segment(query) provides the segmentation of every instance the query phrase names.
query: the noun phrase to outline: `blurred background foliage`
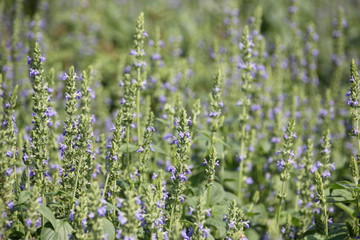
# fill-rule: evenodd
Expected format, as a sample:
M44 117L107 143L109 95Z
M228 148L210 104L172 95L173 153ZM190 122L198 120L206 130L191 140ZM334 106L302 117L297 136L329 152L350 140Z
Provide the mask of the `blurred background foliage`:
M266 40L267 50L271 53L274 46L274 37L278 36L286 46L291 45L292 37L289 33L288 14L289 0L270 1L266 0L241 0L237 1L229 0L220 1L210 0L152 0L104 0L100 1L78 0L54 0L50 1L32 0L4 0L0 3L1 11L3 16L0 34L2 44L8 44L12 37L15 16L16 2L22 3L21 7L25 16L20 24L19 38L25 40L33 20L40 19L39 25L42 36L42 46L48 57L48 65L57 65L58 70L65 69L71 65L75 65L76 69L83 69L90 64L101 66L104 85L111 85L119 72L119 67L128 61L127 54L133 43L133 36L135 29L135 19L142 10L145 14L146 27L151 38L154 34L156 28L160 28L161 36L165 43L164 52L172 52L180 48L182 58L194 58L197 69L195 76L199 81L193 81L198 83L197 90L201 91L204 86L207 93L211 83L212 72L207 70L215 63L209 56L209 49L213 48L215 39L221 39L225 37L224 26L224 11L237 8L240 12L239 16L240 26L245 24L258 5L263 6L263 22L261 30ZM347 22L345 42L346 52L349 58L359 56L360 35L358 30L360 23L359 11L360 7L360 0L303 0L298 3L297 16L300 29L305 29L309 23L315 23L320 39L320 49L318 73L322 84L329 84L332 71L330 62L332 51L332 22L336 15L338 8L343 7ZM163 56L171 56L170 53Z

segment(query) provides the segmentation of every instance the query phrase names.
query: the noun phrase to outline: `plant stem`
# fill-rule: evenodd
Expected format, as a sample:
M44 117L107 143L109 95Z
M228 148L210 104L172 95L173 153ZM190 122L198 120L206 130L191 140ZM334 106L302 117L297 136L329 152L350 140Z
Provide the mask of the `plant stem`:
M130 153L129 149L130 139L130 126L127 126L127 134L126 132L127 138L127 143L126 147L127 155L127 162L126 166L127 165L126 167L129 172L130 166L129 167L130 163Z
M174 210L174 206L172 206L170 218L170 223L168 232L171 233L172 231L173 220Z
M276 223L279 229L280 220L281 210L282 203L284 199L285 200L284 194L286 181L282 181L281 191L279 197L279 202L277 214L276 221Z
M103 191L102 196L102 200L104 198L107 186L109 180L110 172L108 172L106 178Z
M72 203L73 204L72 208L74 208L75 204L76 193L77 189L78 182L80 173L80 167L82 163L82 159L83 159L81 156L80 161L77 167L77 171L75 183L73 194Z
M243 172L245 156L244 155L244 145L245 137L244 139L245 131L245 126L243 126L242 129L241 137L240 150L240 157L242 157L242 159L240 159L239 171L238 180L238 196L241 200L242 186Z
M141 131L140 114L140 100L141 82L141 71L139 67L137 73L138 79L138 83L139 83L137 91L136 104L136 108L137 126L137 132L138 144L140 144L141 135Z
M325 223L325 235L328 236L328 217L327 210L327 206L325 203L324 209Z

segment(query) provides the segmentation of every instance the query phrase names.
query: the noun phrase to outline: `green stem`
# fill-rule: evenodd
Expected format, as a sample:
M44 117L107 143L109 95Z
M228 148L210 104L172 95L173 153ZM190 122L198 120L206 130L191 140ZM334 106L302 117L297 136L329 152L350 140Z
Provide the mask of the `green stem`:
M325 235L328 236L328 221L327 206L325 202L324 206L324 210L325 222Z
M137 132L138 144L140 144L141 135L141 131L140 114L140 102L141 80L141 75L140 68L138 68L138 81L139 85L137 90L136 107L137 126Z
M126 165L128 172L130 168L130 153L129 149L130 139L130 126L127 126L127 134L126 132L127 138L127 143L126 147L127 155L127 165L126 163L127 167Z
M174 211L174 205L171 210L170 221L170 223L168 231L171 235L172 232L173 219Z
M80 161L77 167L77 171L75 183L73 194L72 201L73 205L72 208L76 207L75 206L75 202L76 194L78 183L80 172L80 166L82 165L82 161L83 159L81 156Z
M279 229L280 226L280 221L281 209L283 200L285 200L284 194L285 190L285 186L286 182L284 181L282 181L281 191L279 197L279 202L277 214L276 221L276 223Z
M110 174L110 172L108 172L106 178L104 187L102 195L102 200L104 197L106 192L107 186L109 180Z
M359 195L360 194L356 193L356 210L358 214L359 212ZM359 233L359 226L360 222L359 218L356 218L356 232L358 236Z
M209 207L210 205L210 186L209 186L206 191L207 195L206 205Z
M244 139L245 132L245 128L243 125L242 130L241 136L240 151L240 156L244 159L240 159L239 169L238 182L238 197L241 199L242 188L243 172L245 158L244 153L244 145L245 137Z

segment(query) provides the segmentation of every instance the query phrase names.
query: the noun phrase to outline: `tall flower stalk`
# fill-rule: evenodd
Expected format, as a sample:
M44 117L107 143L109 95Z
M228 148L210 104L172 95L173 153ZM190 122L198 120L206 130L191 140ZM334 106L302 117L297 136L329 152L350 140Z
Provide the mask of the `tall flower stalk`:
M289 122L286 129L284 136L284 140L283 149L280 153L282 158L277 162L277 166L280 173L281 188L277 196L278 198L278 205L276 217L276 223L279 227L282 206L285 204L286 196L286 184L290 178L291 171L294 163L294 158L295 156L293 148L294 146L294 142L296 138L295 129L295 120L293 117Z
M351 76L350 80L351 86L346 95L348 99L347 104L351 109L352 123L352 128L351 133L357 140L357 150L360 154L360 134L359 130L360 124L359 122L360 118L359 106L360 98L360 77L358 68L353 58L350 65L350 70ZM356 155L351 158L350 167L352 177L355 184L358 185L359 177L359 169L358 165L359 157L360 156ZM349 222L348 226L353 226L352 228L355 236L360 236L360 227L359 229L360 219L356 218L353 224ZM359 206L360 199L359 192L355 191L356 207L356 212L359 213L360 211L360 204Z
M135 36L134 37L134 44L135 50L131 49L129 54L135 56L135 60L134 65L136 69L136 81L137 83L136 102L137 135L138 140L139 144L141 140L141 120L140 122L141 116L140 108L141 92L141 87L144 81L142 72L144 67L146 66L146 62L144 60L144 56L146 56L146 54L144 48L144 40L147 36L147 34L144 27L144 13L142 12L139 16L137 21L136 32Z
M31 158L34 165L33 172L34 170L34 183L38 188L41 194L43 204L46 205L45 193L47 190L50 183L49 179L46 176L48 173L49 152L47 147L49 138L48 133L48 118L49 120L48 111L48 99L49 97L45 80L45 76L43 67L43 63L45 60L45 56L41 53L39 45L35 43L34 53L32 58L28 58L28 62L30 66L30 75L33 85L33 97L32 95L33 103L33 127L31 133L31 139L32 143L31 152Z

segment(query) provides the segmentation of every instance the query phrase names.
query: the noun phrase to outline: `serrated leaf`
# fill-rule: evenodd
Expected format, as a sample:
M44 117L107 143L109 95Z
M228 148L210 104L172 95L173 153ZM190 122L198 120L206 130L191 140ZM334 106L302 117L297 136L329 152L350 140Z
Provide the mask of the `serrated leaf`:
M165 120L161 118L156 118L156 120L166 125L169 125L170 124L169 121Z
M41 239L46 240L68 240L73 230L73 229L69 223L67 221L56 219L56 221L55 226L56 224L55 231L53 228L49 227L44 227L41 233Z
M352 193L352 192L346 189L334 189L334 190L330 192L329 189L326 190L327 202L331 203L346 202L351 202L355 200L355 198Z
M17 206L18 205L28 202L28 201L30 197L30 191L22 191L21 193L20 191L19 197L17 202Z
M54 215L51 210L47 207L43 205L41 205L39 209L40 214L50 222L55 230L57 230L57 224L56 220L57 221Z
M210 233L206 239L209 240L215 240L215 239Z
M329 227L329 235L324 239L329 240L341 240L345 239L348 235L348 233L347 228L345 224L330 224Z
M124 146L123 144L120 148L120 151L124 153L128 152L126 151L133 152L134 152L138 150L139 148L139 147L133 144L129 144L127 147L126 143Z
M322 236L317 234L315 235L309 235L304 238L304 240L322 240L326 239Z
M226 235L226 223L220 219L213 218L210 218L206 219L205 223L208 225L215 227L215 228L218 232L218 234L217 238L224 238Z
M212 206L223 201L224 199L224 193L225 193L224 189L222 185L216 182L214 182L212 186L210 188L210 201L209 205Z
M103 231L104 235L107 234L107 238L108 240L112 240L115 239L115 230L114 226L111 221L107 220L109 219L104 218L103 221Z
M358 187L354 184L348 181L340 181L333 183L330 185L330 189L334 190L337 189L342 189L355 190L359 191L360 189L359 187Z
M206 130L199 130L197 131L201 133L209 139L211 138L211 132Z
M108 208L108 210L114 210L120 212L122 211L117 207L109 202L106 201L106 204Z
M166 154L166 153L161 147L157 145L153 145L153 147L156 153Z

